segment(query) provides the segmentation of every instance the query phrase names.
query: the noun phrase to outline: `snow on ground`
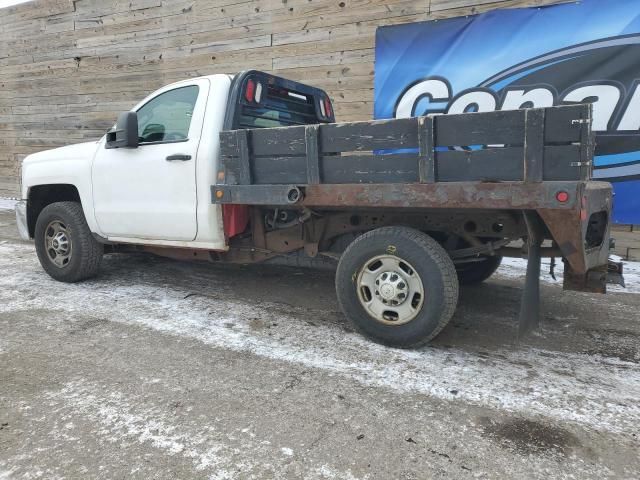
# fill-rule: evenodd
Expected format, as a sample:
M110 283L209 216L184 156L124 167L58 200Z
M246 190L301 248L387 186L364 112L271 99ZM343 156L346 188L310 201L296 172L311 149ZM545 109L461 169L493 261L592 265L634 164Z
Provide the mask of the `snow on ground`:
M122 444L130 440L143 444L147 443L171 456L179 455L192 462L197 471L217 471L217 476L207 478L236 478L236 475L224 476L221 472L242 470L242 465L236 463L238 452L227 440L217 438L222 436L216 428L216 422L206 423L196 420L198 424L197 430L182 422L177 425L173 414L168 414L165 408L144 406L144 402L138 398L130 399L119 392L105 392L104 386L87 381L77 380L66 383L61 390L45 392L45 398L56 403L62 403L59 414L61 423L67 420L71 423L79 414L102 426L101 431L109 442ZM267 458L270 451L270 442L248 436L243 436L243 448L256 456ZM282 456L289 455L283 449Z
M15 209L15 205L17 202L17 200L5 198L0 197L0 210L13 210Z
M621 293L640 293L640 262L623 261L623 271L626 287L611 284L607 286L607 291ZM525 259L513 258L504 258L498 272L499 274L508 278L524 278L526 271L527 262ZM556 259L555 274L555 280L550 273L550 259L546 258L542 260L541 276L541 280L546 283L562 286L564 265L561 260Z
M303 319L334 318L336 312L289 306L285 309L276 303L233 300L224 275L189 271L190 266L173 266L173 272L141 262L137 257L106 257L103 276L93 281L71 285L55 282L43 273L30 245L0 244L0 314L26 310L41 311L57 309L51 325L71 315L87 315L132 325L139 325L169 334L192 338L217 348L249 353L278 361L290 362L350 378L367 385L424 394L447 401L464 402L527 416L546 417L554 421L573 422L593 429L618 433L636 431L640 420L640 365L634 362L593 354L573 353L522 346L514 349L498 347L482 354L460 348L428 348L410 351L390 349L375 344L354 333L346 333L338 322L308 322ZM502 270L513 276L521 264L508 262ZM176 285L175 276L188 277L192 285ZM256 324L268 325L277 324L277 336L269 328L255 328ZM204 286L207 291L193 295L193 289Z

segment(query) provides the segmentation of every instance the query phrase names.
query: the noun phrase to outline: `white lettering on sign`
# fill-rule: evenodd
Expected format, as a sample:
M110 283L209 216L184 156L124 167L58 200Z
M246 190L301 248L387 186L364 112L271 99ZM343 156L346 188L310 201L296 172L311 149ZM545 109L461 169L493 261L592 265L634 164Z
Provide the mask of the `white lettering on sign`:
M408 118L415 115L415 109L419 101L424 98L428 98L433 101L448 101L451 95L448 83L437 79L430 79L419 82L410 87L405 91L397 105L395 115L396 118Z
M621 131L633 131L640 130L640 83L635 87L629 95L625 97L623 88L613 83L582 84L566 91L559 100L556 92L548 87L511 88L503 92L501 103L495 92L484 88L468 89L451 99L451 87L445 78L431 78L413 84L405 90L398 100L394 114L395 118L404 118L415 116L418 104L424 97L433 102L447 102L446 107L419 112L418 115L441 113L463 113L473 111L487 112L497 110L512 110L522 108L542 108L560 104L591 103L593 107L593 130L598 131L614 130ZM620 119L617 125L611 125L615 112L622 109L622 114L615 117Z

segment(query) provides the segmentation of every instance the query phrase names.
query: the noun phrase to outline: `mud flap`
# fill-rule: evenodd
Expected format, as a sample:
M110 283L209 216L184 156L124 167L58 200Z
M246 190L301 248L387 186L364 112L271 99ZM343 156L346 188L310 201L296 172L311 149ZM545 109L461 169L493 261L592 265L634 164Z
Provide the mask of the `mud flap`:
M528 233L527 239L528 251L528 257L525 284L522 296L520 308L518 334L519 339L535 328L539 327L540 317L540 282L541 260L542 228L541 224L536 214L532 212L524 212L524 217Z

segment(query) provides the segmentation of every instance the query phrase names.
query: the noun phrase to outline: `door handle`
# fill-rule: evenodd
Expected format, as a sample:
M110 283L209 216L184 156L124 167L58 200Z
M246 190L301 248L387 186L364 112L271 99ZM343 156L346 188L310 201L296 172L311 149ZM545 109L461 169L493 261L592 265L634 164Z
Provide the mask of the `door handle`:
M168 161L187 161L192 159L191 155L181 154L174 154L166 157L167 162Z

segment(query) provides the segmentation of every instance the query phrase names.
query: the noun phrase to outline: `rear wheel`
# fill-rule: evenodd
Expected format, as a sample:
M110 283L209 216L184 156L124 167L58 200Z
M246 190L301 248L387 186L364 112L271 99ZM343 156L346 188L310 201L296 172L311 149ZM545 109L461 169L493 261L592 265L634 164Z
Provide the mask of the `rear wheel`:
M338 299L342 310L357 330L378 343L396 347L408 348L422 345L434 338L446 325L454 313L458 297L458 283L454 265L445 251L434 239L419 231L404 227L385 227L365 233L352 242L341 257L336 274L336 287Z
M75 282L95 276L98 272L103 254L103 246L94 239L85 219L81 205L76 202L58 202L46 206L39 215L36 222L34 236L36 249L39 260L45 271L54 279L65 282Z
M483 282L493 275L500 265L503 257L497 256L493 256L491 257L485 257L478 261L460 264L456 266L459 283L463 285L471 285Z

